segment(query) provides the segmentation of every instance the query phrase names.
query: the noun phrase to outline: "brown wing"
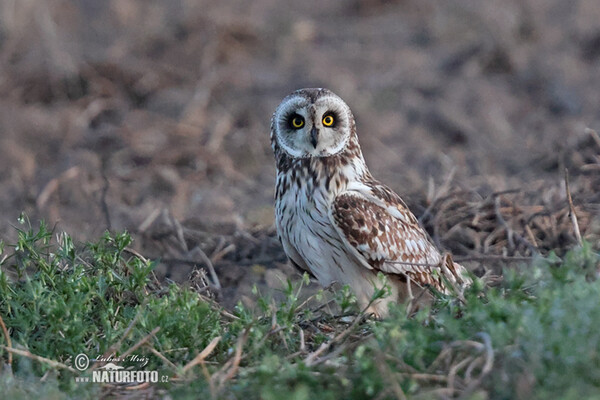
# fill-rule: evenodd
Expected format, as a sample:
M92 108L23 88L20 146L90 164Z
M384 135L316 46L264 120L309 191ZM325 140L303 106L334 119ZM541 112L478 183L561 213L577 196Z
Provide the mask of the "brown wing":
M357 256L364 266L390 273L405 275L421 285L432 285L439 288L443 286L439 274L432 274L434 270L440 270L441 257L438 251L429 241L425 233L414 216L406 207L396 194L381 185L377 190L385 190L386 196L380 196L372 186L367 194L355 191L347 191L337 196L332 205L331 216L333 222L347 247Z

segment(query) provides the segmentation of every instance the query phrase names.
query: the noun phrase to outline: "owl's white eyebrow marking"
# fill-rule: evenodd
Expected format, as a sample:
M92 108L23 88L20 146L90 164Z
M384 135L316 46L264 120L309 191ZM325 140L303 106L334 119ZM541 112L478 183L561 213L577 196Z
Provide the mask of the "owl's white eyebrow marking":
M277 108L276 113L280 118L284 116L291 110L300 109L305 107L308 103L307 99L299 95L295 95L288 98L288 99L283 101Z

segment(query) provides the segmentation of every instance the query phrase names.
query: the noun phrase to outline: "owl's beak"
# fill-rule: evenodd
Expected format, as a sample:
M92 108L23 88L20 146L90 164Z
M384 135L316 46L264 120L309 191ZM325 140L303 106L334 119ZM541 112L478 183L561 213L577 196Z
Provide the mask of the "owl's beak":
M315 149L316 149L318 141L317 141L319 133L318 129L314 126L313 126L311 130L311 143Z

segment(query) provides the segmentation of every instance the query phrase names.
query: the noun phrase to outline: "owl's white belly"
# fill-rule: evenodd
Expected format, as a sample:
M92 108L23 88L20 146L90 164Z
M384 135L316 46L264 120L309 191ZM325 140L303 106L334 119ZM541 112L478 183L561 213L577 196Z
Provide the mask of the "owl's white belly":
M289 190L278 201L276 205L276 223L286 252L291 259L302 265L298 260L294 260L294 252L316 277L321 285L328 286L335 282L345 285L349 285L355 293L361 304L367 304L373 293L376 275L373 271L359 264L352 254L348 252L331 222L328 215L330 200L327 194L317 188L311 196L306 190Z

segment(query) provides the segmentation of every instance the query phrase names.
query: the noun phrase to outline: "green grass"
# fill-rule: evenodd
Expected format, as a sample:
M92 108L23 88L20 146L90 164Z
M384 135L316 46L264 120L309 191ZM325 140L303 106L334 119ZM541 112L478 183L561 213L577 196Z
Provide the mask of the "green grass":
M562 260L553 255L517 269L505 270L503 282L492 288L477 281L466 294L464 305L444 296L438 299L431 310L423 310L409 319L402 306L396 307L389 318L380 321L364 318L357 309L352 295L345 287L332 300L338 307L323 306L327 301L321 293L307 299L301 294L305 280L287 286L284 301L278 303L256 291L258 307L253 311L240 306L229 313L191 289L156 283L152 271L155 265L127 250L132 238L127 234L105 235L94 243L76 246L67 234L52 235L43 222L34 230L23 217L17 244L1 244L0 315L8 329L13 347L47 359L40 361L28 356L13 354L12 368L8 366L9 352L1 347L0 392L11 398L96 398L107 391L100 383L75 383L75 377L91 377L91 371L72 371L75 355L84 353L92 358L105 354L122 355L127 352L149 359L143 368L130 360L119 365L148 371L155 370L170 381L155 384L153 393L170 393L173 398L313 399L422 398L462 396L475 399L550 398L573 399L600 397L600 307L599 254L587 244L569 251ZM200 363L185 367L214 340L220 338ZM6 336L0 333L0 344L7 346Z

